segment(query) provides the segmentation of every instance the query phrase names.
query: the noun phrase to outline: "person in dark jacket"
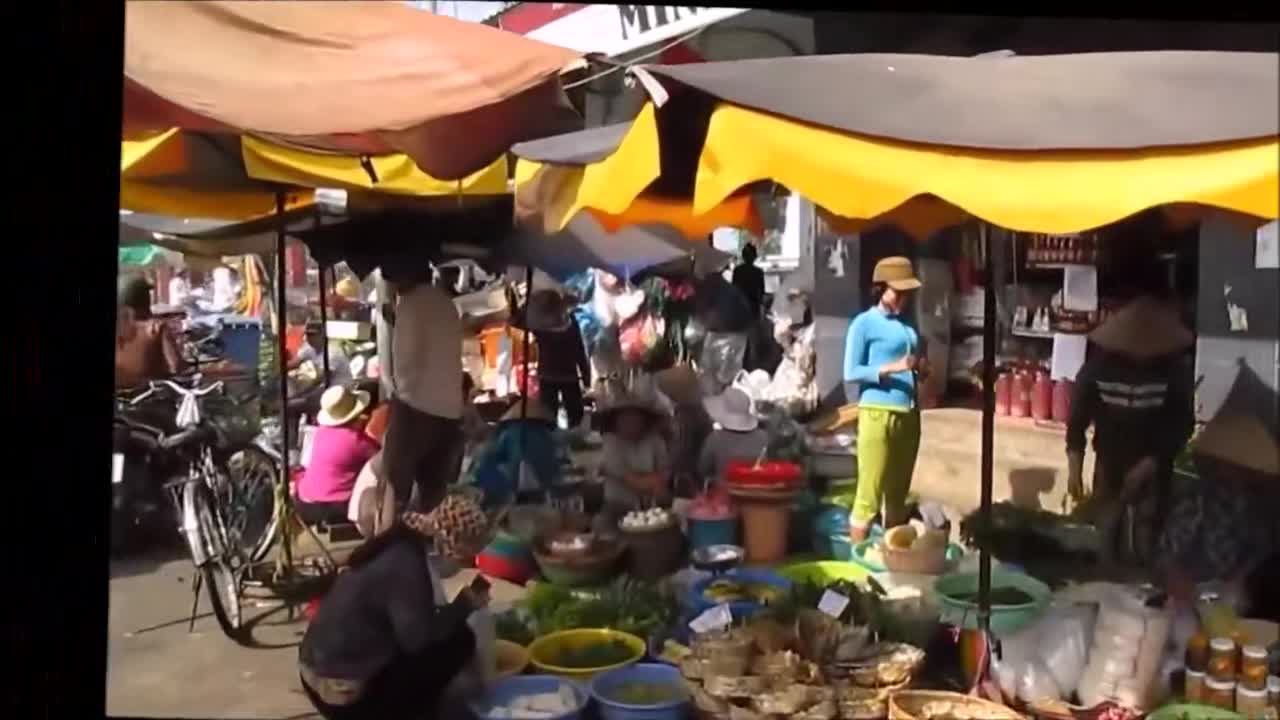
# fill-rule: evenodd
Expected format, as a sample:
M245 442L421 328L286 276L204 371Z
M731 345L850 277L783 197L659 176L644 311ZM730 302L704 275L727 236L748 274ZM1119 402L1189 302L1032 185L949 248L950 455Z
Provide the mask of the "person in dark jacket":
M332 720L415 720L435 717L440 698L450 681L469 663L475 651L475 639L466 621L471 613L487 605L487 593L467 587L448 605L439 606L428 557L428 541L443 556L459 559L472 557L487 544L495 523L471 496L450 493L430 513L406 513L387 531L370 539L352 554L349 570L340 576L320 605L305 634L299 649L299 671L304 691L322 717Z
M753 319L759 319L765 296L765 279L763 270L756 265L757 251L753 244L747 243L741 250L741 262L734 270L732 276L732 284L740 290L750 305Z
M1140 295L1091 334L1092 353L1077 375L1067 432L1068 491L1077 501L1084 495L1082 473L1087 428L1094 426L1093 448L1097 454L1093 490L1103 514L1100 525L1104 532L1104 553L1110 557L1121 550L1122 518L1132 507L1147 505L1155 507L1135 524L1139 559L1148 559L1161 521L1168 513L1173 461L1191 436L1194 426L1194 387L1191 368L1184 352L1193 345L1194 335L1181 324L1175 308L1152 295Z
M570 428L578 428L584 416L583 387L591 382L591 372L584 342L577 324L572 318L570 301L557 290L540 290L533 293L528 303L526 324L533 333L538 345L538 373L540 398L550 411L553 420L562 406L565 410Z

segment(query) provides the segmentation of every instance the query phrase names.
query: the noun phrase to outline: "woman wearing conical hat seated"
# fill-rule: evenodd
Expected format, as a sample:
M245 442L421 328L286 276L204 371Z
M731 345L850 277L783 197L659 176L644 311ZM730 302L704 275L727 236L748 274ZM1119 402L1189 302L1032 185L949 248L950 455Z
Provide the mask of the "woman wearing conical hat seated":
M1187 604L1194 602L1194 584L1211 580L1225 581L1252 597L1247 616L1280 620L1280 599L1277 595L1277 584L1280 580L1280 447L1274 432L1252 415L1224 410L1206 426L1191 447L1198 477L1178 494L1158 544L1160 564L1174 598Z
M1160 298L1158 291L1147 291L1137 296L1090 335L1091 355L1078 373L1066 437L1069 466L1068 491L1077 500L1083 495L1082 467L1088 427L1094 426L1093 445L1097 458L1093 489L1108 519L1103 524L1105 555L1109 557L1120 550L1122 509L1130 505L1140 506L1145 497L1155 501L1150 523L1136 523L1143 530L1167 514L1169 485L1175 456L1183 449L1194 428L1194 384L1186 352L1194 343L1194 335L1183 326L1174 307ZM1139 532L1138 557L1148 556L1158 529L1151 526L1148 532Z

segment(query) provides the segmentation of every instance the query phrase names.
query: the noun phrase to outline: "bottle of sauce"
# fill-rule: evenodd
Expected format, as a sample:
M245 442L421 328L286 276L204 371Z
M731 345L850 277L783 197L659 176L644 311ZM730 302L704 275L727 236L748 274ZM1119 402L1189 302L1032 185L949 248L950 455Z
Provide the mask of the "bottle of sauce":
M1064 423L1069 421L1071 409L1071 402L1073 391L1073 382L1065 379L1059 379L1053 383L1052 414L1053 421ZM1207 652L1207 638L1206 640L1206 654Z
M1018 370L1014 375L1012 383L1011 416L1021 418L1029 417L1031 410L1032 377L1024 370Z
M997 415L1004 416L1008 416L1011 411L1011 387L1012 381L1010 372L1007 370L999 373L995 384L996 410Z
M1194 634L1188 641L1185 656L1185 675L1184 696L1188 703L1199 703L1204 702L1206 674L1209 658L1209 637L1201 631Z
M1032 416L1038 421L1046 421L1052 419L1053 399L1053 384L1047 372L1040 370L1035 374L1034 387L1032 399Z

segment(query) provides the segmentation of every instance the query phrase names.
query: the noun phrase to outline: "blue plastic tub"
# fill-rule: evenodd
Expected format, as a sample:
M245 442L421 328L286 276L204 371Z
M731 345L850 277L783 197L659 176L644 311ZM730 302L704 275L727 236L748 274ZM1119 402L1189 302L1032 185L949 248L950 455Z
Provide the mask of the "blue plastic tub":
M256 319L244 317L224 317L220 322L219 336L226 359L251 371L256 371L258 366L261 329L260 323Z
M468 706L474 716L480 720L487 720L493 707L507 704L519 696L556 692L563 684L572 687L579 702L578 706L574 711L555 716L547 720L580 720L590 700L590 695L587 689L580 684L563 678L549 675L518 675L498 681L482 699L470 701Z
M715 520L709 520L689 519L688 524L688 529L690 549L694 550L715 545L738 545L739 518L735 515L727 518Z
M704 578L696 582L690 589L686 602L692 618L717 604L705 597L704 592L711 583L722 578L747 583L758 583L770 585L781 592L789 591L792 586L791 581L774 572L754 569L737 569L719 576ZM735 620L743 619L751 616L763 606L754 600L742 600L729 603L729 607Z
M600 720L682 720L688 716L692 704L679 670L673 666L661 663L641 663L608 672L596 677L590 685L590 694L597 704ZM655 704L641 705L624 703L613 699L613 692L626 683L639 683L655 685L668 685L681 695L679 699Z

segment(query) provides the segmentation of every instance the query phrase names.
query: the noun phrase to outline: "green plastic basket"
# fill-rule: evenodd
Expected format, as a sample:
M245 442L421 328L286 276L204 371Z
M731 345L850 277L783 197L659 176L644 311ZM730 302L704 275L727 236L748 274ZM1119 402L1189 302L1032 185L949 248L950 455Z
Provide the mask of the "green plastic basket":
M1009 635L1027 626L1041 615L1052 598L1052 590L1042 582L1028 575L1001 570L992 570L991 589L1013 588L1023 591L1033 598L1032 602L1015 605L991 605L990 630L998 636ZM934 589L941 607L940 622L968 629L978 629L978 603L959 598L978 592L979 576L977 572L945 574L935 582Z

